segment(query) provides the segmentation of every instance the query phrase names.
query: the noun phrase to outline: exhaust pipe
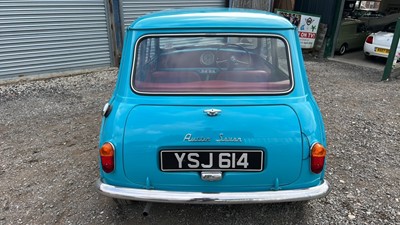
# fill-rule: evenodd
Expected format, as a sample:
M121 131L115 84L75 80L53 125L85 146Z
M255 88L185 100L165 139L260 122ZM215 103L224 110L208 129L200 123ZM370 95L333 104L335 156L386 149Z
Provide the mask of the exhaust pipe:
M150 208L151 210L152 202L146 202L146 204L142 214L145 218L146 217L149 215Z

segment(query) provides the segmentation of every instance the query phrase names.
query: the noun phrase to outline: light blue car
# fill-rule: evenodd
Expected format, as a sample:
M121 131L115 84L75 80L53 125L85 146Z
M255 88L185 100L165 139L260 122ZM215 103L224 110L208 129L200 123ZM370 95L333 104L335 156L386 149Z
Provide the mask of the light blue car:
M326 167L326 139L322 117L308 83L297 32L294 26L284 18L274 14L260 11L235 9L186 9L160 12L144 16L136 20L126 31L123 53L115 91L103 110L103 118L100 135L100 149L99 153L100 177L96 185L101 194L117 199L153 202L219 204L267 203L301 201L323 197L330 192L329 182L324 179L324 171Z

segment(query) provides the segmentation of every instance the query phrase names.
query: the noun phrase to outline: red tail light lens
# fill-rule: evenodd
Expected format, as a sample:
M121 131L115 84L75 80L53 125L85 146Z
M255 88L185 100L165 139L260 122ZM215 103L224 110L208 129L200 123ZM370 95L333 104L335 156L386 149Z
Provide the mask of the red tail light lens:
M111 143L107 142L101 146L99 153L100 152L101 165L104 172L109 173L113 171L114 169L114 151L115 151L114 147Z
M316 143L312 146L311 151L311 171L318 174L319 173L323 170L325 162L326 150L323 145L319 144L320 143Z
M372 36L368 36L366 39L366 43L372 44L373 42L373 37Z

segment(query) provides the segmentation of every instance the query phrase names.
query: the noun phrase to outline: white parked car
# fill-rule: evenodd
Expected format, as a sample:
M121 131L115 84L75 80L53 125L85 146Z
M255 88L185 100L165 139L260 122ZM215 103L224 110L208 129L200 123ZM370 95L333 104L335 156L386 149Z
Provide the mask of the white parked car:
M364 45L364 53L366 57L369 57L374 56L388 58L389 53L396 25L396 23L392 23L385 27L383 31L378 31L380 32L370 34L366 39ZM400 45L398 45L396 53L400 53Z

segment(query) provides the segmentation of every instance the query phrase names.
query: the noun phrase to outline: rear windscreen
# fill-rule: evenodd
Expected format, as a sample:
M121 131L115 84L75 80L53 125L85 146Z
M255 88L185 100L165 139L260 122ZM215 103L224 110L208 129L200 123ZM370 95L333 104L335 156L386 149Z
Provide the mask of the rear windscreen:
M293 85L289 52L287 42L279 36L241 36L230 35L212 36L196 36L170 36L166 37L148 36L141 38L135 48L134 67L132 82L133 89L139 93L182 94L188 93L201 94L235 94L270 93L284 93L290 91Z

